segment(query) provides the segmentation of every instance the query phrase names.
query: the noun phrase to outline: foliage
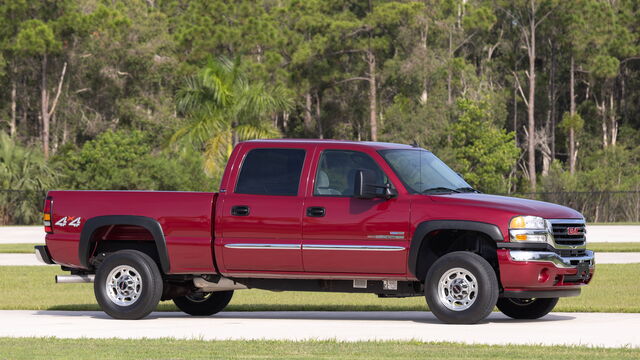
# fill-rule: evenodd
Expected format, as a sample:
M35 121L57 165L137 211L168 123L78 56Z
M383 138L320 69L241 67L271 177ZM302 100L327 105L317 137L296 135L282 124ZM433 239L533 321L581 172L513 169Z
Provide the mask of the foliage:
M111 190L211 190L212 186L201 170L201 160L196 154L190 153L183 155L166 152L152 153L152 144L148 135L140 131L130 131L120 130L103 132L96 139L87 142L78 150L70 148L60 152L55 160L62 178L61 182L65 188L76 189Z
M0 131L6 131L16 143L29 149L48 144L55 163L63 168L61 188L89 187L74 179L73 171L86 172L92 165L83 162L84 170L69 163L85 146L107 131L144 133L147 171L203 162L210 182L177 176L141 176L131 162L120 160L117 171L104 167L95 182L88 174L83 180L100 187L206 189L218 179L231 146L243 139L280 136L370 140L372 124L377 124L379 141L418 143L440 155L486 191L516 192L526 190L525 176L525 152L514 163L510 150L495 156L486 147L528 149L528 141L535 141L534 159L543 190L637 189L640 139L640 9L636 1L480 0L284 0L280 1L220 0L60 0L56 1L16 0L0 2ZM528 20L534 4L536 56L529 58L530 42ZM526 126L530 84L535 98L533 132ZM576 156L575 173L568 175L570 147ZM486 129L503 143L482 138ZM456 134L462 123L477 129ZM536 71L532 84L526 80L532 69ZM50 132L45 131L45 118L49 118Z
M493 193L503 193L509 191L509 176L515 165L520 152L514 141L514 135L492 125L488 115L487 103L477 102L461 99L457 104L459 115L457 120L450 128L451 140L447 150L451 154L453 167L462 174L465 179L473 186L484 192Z
M205 148L205 168L208 174L220 176L235 144L239 141L260 138L278 137L279 131L269 123L269 117L280 111L290 110L291 102L285 89L277 86L270 87L261 82L249 82L238 63L222 57L219 61L211 62L195 76L188 78L184 86L177 93L177 109L187 117L187 124L178 130L171 139L175 142L183 138L197 149Z
M37 221L40 214L39 208L42 204L44 191L54 184L55 178L53 173L46 164L42 155L35 149L26 148L18 144L5 133L0 131L0 224L29 224Z

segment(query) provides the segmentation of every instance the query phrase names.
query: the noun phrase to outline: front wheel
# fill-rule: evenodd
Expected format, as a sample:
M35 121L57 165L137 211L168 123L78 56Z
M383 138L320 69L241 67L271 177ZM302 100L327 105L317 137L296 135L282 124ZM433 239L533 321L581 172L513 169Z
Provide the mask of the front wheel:
M501 312L510 317L516 319L537 319L546 315L551 312L558 302L559 298L535 298L531 299L509 298L499 298L496 305Z
M223 291L219 292L196 292L180 297L174 298L173 301L180 310L190 315L197 316L209 316L217 313L223 310L229 303L233 295L233 291Z
M439 258L430 268L425 279L425 295L429 308L438 319L446 323L457 324L474 324L484 319L490 314L497 302L499 291L498 281L494 270L486 260L475 253L460 251L447 254Z

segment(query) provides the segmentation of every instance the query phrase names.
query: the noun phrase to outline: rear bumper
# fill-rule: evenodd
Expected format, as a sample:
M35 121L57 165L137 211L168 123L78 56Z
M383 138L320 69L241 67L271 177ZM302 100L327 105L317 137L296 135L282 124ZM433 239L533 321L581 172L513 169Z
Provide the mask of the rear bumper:
M35 251L35 255L38 261L49 265L54 264L56 263L52 260L46 245L39 245L34 247Z
M501 296L506 297L535 298L576 296L580 294L580 289L591 281L595 270L594 253L587 250L585 255L573 257L563 257L551 251L540 251L520 250L498 249L498 256L500 271L500 278L504 291Z

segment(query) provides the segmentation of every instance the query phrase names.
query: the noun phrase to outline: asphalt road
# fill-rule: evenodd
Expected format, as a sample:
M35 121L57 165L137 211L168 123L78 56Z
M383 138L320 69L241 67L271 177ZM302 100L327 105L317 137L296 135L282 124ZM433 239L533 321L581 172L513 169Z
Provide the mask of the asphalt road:
M596 225L587 227L587 238L589 242L640 242L640 225ZM42 227L38 226L6 226L0 228L0 244L17 243L44 243L44 232Z
M640 347L640 314L584 313L553 313L539 320L527 321L512 320L499 313L493 313L484 323L473 325L446 325L441 323L429 312L223 312L212 317L202 318L191 317L181 313L153 313L146 319L134 321L113 320L102 312L30 311L10 311L0 311L0 336L22 337L103 338L155 338L170 337L182 339L203 339L210 340L243 339L297 340L320 339L333 339L342 341L392 340L447 341L467 343L495 344L587 345L592 346L615 347L627 346Z
M640 253L609 253L601 252L596 254L596 264L617 264L640 263ZM46 266L45 264L38 262L34 254L0 254L0 266Z

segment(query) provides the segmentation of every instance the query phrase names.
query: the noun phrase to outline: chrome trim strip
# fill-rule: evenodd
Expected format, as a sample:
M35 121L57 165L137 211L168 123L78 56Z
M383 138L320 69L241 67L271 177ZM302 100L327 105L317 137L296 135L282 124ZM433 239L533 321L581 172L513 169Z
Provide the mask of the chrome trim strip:
M367 238L372 239L385 239L400 240L404 239L404 235L368 235Z
M312 244L308 245L306 244L301 247L305 250L337 250L360 251L402 251L406 249L405 247L399 246L366 245L332 245Z
M511 260L518 262L550 262L559 268L576 268L578 265L572 265L570 261L579 261L580 263L587 262L591 268L595 265L594 252L589 250L586 251L586 255L575 257L562 257L554 252L542 251L531 251L511 250L509 253Z
M586 226L586 222L585 219L546 219L553 224L581 224Z
M264 249L291 250L301 250L301 244L270 244L248 243L235 243L233 244L225 244L224 246L225 248L244 249Z

